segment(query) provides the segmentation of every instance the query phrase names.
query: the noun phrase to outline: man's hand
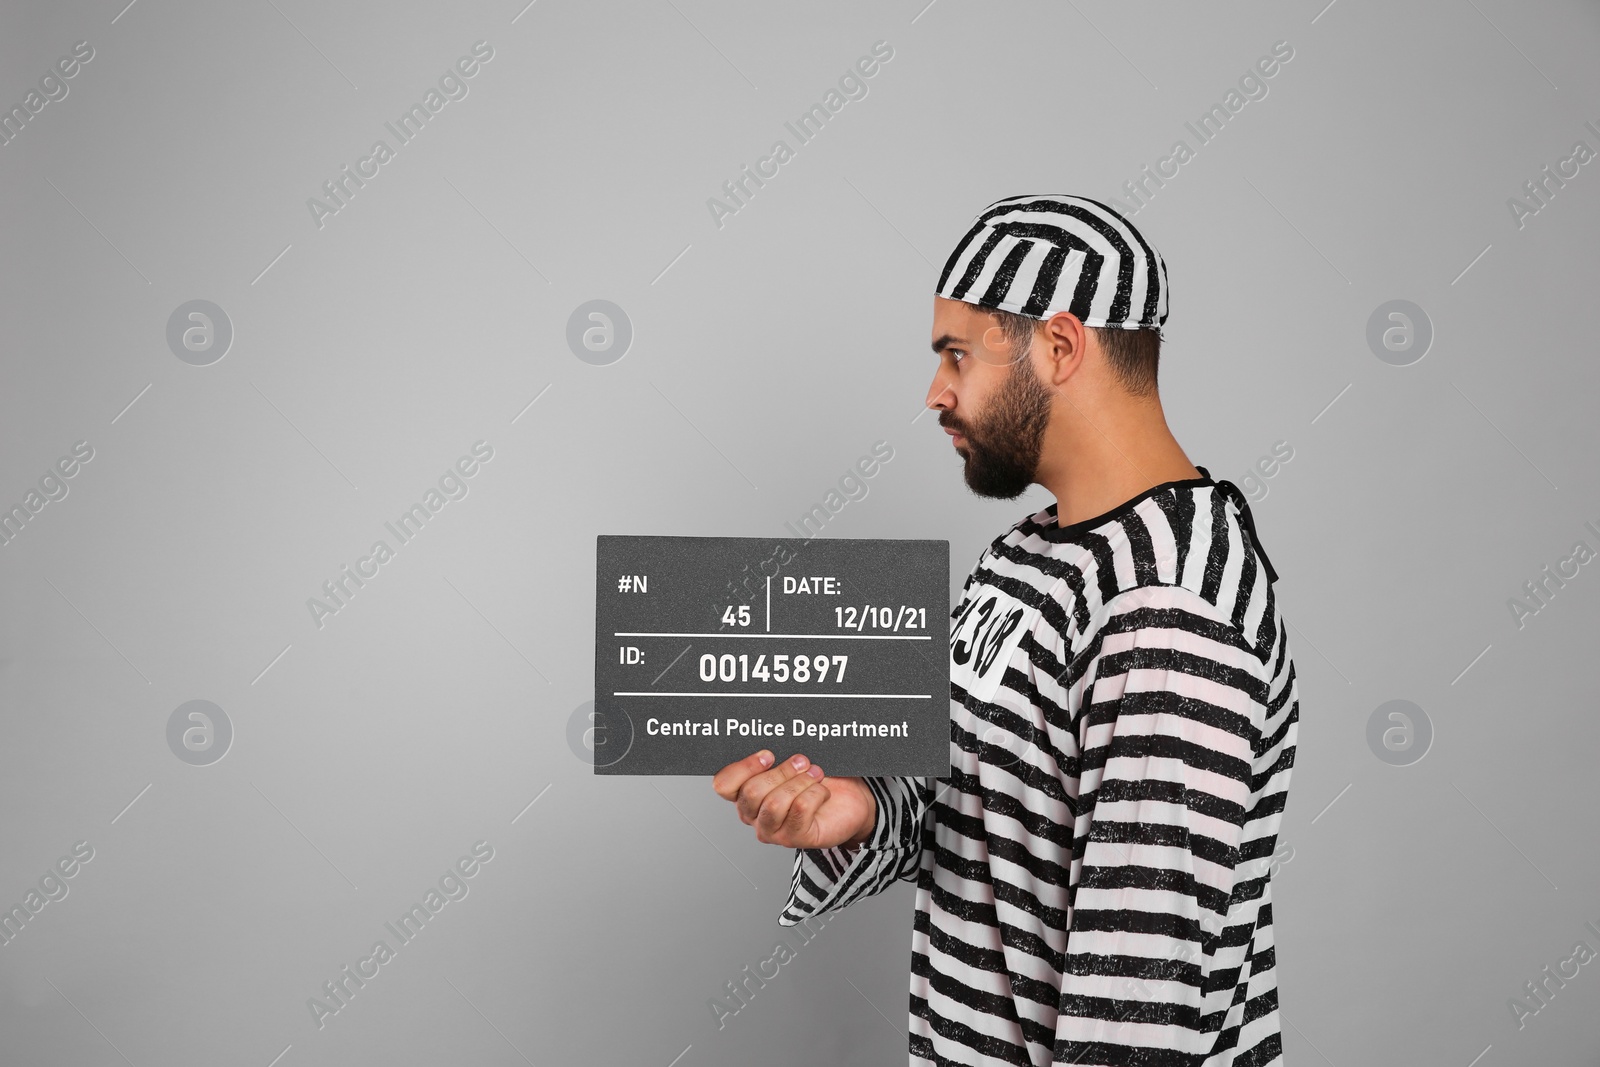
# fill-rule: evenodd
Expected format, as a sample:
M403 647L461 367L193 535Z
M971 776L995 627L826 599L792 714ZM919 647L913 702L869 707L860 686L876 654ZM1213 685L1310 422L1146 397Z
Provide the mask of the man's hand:
M763 750L718 771L711 782L718 795L735 804L742 823L754 826L758 841L793 848L823 848L858 845L871 836L876 822L876 799L860 777L824 778L823 770L799 754L772 768L773 753Z

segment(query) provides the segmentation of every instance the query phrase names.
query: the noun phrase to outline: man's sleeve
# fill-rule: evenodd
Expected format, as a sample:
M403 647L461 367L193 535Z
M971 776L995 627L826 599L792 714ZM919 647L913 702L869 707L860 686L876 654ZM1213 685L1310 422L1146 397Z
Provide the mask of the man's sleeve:
M1221 1015L1228 1009L1245 948L1223 930L1237 882L1247 879L1240 850L1251 796L1253 756L1264 709L1258 701L1263 668L1243 640L1210 603L1188 589L1167 587L1114 601L1092 666L1077 730L1083 752L1083 776L1073 839L1082 856L1080 877L1071 905L1054 1057L1076 1065L1197 1064L1216 1042Z
M873 832L859 848L796 849L790 893L778 918L781 926L793 926L805 918L843 908L856 901L883 891L899 879L913 880L920 864L924 823L931 808L934 779L926 777L864 777L877 801L877 815Z

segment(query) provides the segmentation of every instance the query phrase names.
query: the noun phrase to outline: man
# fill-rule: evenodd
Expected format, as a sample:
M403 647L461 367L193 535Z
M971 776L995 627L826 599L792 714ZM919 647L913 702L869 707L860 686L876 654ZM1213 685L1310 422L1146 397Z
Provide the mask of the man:
M1275 577L1238 488L1191 464L1167 427L1155 386L1160 328L1168 315L1165 262L1126 218L1096 200L1062 195L1009 197L984 210L948 259L936 289L932 346L941 359L928 394L977 494L1009 500L1037 482L1057 501L1016 523L982 552L951 617L951 773L943 778L830 777L799 754L776 768L767 750L721 769L712 784L763 841L798 850L782 925L846 906L904 879L917 883L910 989L910 1060L913 1064L1282 1065L1269 874L1293 763L1299 711L1296 676L1272 586Z

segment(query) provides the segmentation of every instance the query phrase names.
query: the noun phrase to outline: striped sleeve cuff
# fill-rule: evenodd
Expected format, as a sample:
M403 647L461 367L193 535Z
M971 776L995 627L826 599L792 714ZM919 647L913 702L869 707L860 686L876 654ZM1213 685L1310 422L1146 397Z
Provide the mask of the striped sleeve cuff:
M863 778L877 801L877 817L872 834L857 848L796 849L790 892L779 916L779 925L792 926L806 918L841 909L858 900L879 893L898 880L913 880L920 865L924 821L931 804L933 779L908 777L869 777Z

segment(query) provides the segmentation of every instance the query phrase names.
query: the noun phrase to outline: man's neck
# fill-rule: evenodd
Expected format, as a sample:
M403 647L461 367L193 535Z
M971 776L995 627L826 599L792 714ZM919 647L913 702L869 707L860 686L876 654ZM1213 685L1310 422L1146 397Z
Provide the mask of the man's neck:
M1057 525L1065 527L1103 514L1151 488L1167 482L1202 477L1169 430L1158 401L1097 410L1088 418L1080 408L1068 407L1074 418L1054 420L1043 446L1037 479L1057 500Z

